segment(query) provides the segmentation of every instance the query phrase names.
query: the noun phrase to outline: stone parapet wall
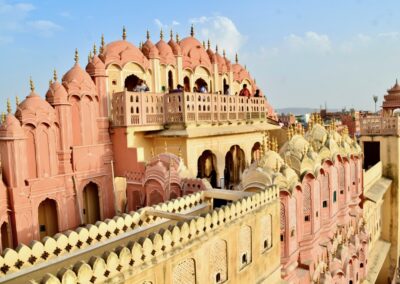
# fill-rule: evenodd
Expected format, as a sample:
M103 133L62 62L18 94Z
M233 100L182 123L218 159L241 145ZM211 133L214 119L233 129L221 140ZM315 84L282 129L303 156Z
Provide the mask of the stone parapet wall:
M91 281L95 283L117 276L122 272L144 263L153 261L163 253L178 252L190 241L199 238L206 233L242 217L279 198L279 189L274 186L266 190L241 199L184 222L179 222L166 228L162 228L158 231L122 246L116 247L109 251L104 251L101 256L89 255L84 255L79 262L48 274L37 280L41 283L87 283ZM35 266L45 262L48 266L52 266L52 261L60 257L67 260L70 253L102 243L107 243L125 232L136 229L139 231L151 226L162 218L146 215L146 207L138 211L118 216L112 219L72 231L46 238L41 242L32 242L30 246L21 245L15 250L7 249L0 259L0 266L1 274L8 283L18 283L18 277L24 274L24 268L27 273L35 270ZM151 209L168 212L183 213L188 209L205 202L204 194L200 192L155 206ZM17 277L12 276L16 273Z

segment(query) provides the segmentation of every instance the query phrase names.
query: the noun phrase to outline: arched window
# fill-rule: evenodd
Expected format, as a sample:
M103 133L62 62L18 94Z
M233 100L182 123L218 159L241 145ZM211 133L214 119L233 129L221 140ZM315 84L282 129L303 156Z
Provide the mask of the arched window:
M168 71L168 85L169 91L173 90L174 88L173 78L173 74L172 71Z

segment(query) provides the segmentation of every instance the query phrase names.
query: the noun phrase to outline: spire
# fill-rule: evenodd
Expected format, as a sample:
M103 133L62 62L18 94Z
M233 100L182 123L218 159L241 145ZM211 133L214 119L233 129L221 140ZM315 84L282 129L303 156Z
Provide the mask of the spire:
M239 60L238 59L238 55L236 52L235 59L236 64L238 64Z
M207 46L209 50L211 46L210 41L208 38L207 45Z
M179 34L177 32L176 37L176 42L179 43L180 39L179 38Z
M223 57L225 58L226 57L226 53L224 48L223 53Z
M53 71L53 80L56 82L58 78L57 76L57 72L55 68Z
M100 49L99 52L102 53L103 53L105 44L104 38L104 34L102 34L101 39Z
M3 111L1 114L1 122L4 123L6 119L6 115Z
M218 53L218 45L216 45L215 52Z
M95 43L94 42L93 49L93 55L96 55L97 53L97 48Z
M154 151L154 147L152 147L151 150L151 157L153 158L155 156Z
M194 37L194 27L192 23L190 33L191 37Z
M181 161L182 159L182 152L181 147L179 147L178 152L178 156Z
M16 110L18 108L20 101L19 102L19 98L17 95L15 98L16 106Z
M173 40L173 31L171 28L170 33L170 39Z
M49 88L51 86L53 82L51 78L49 81Z
M123 26L123 30L122 37L123 40L126 40L127 34L126 35L126 30L125 26Z
M31 92L34 92L35 88L32 78L30 76L30 88Z
M163 35L164 37L163 33L163 31L161 28L160 30L160 39L163 40Z
M7 112L9 115L12 111L10 100L11 99L7 98Z
M204 39L202 42L202 43L204 50L206 48Z
M75 54L74 59L76 64L78 64L79 60L79 55L77 47L75 50Z
M168 152L168 148L166 140L165 141L164 145L165 151L166 154Z
M91 60L92 56L92 51L89 51L88 58L88 64Z
M150 38L150 34L148 29L146 32L146 39L149 40Z

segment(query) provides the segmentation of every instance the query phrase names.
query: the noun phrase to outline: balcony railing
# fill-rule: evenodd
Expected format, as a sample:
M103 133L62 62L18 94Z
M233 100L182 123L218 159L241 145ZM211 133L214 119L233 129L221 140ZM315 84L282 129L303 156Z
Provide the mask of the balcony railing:
M361 135L400 135L399 127L400 121L400 117L396 116L392 117L370 116L368 117L364 117L360 118L360 129Z
M194 93L186 92L161 94L145 92L140 93L136 92L123 91L113 94L112 105L112 117L114 126L127 126L131 125L144 126L162 126L165 124L170 124L183 123L188 124L192 123L196 124L201 123L220 123L250 120L265 120L269 115L270 109L264 97L254 97L248 98L240 96L231 96L215 94Z

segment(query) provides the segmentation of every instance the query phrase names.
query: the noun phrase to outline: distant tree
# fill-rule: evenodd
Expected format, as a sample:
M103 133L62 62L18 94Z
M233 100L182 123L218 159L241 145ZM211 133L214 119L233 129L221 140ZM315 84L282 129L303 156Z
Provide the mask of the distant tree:
M373 99L375 106L375 114L377 112L376 105L378 100L378 96L374 95L373 98Z

